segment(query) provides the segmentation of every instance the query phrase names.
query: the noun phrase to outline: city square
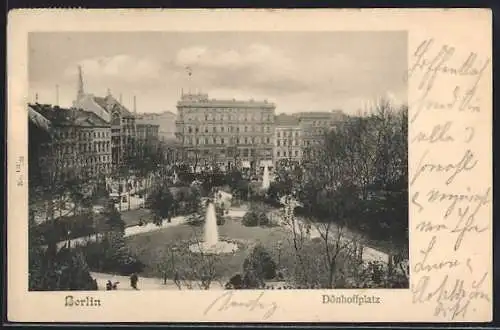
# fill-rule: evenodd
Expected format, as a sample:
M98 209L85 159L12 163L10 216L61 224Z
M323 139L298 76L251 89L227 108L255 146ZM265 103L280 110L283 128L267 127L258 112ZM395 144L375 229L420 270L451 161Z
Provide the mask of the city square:
M30 290L197 290L363 288L408 288L408 106L383 87L375 92L359 96L360 101L354 110L340 109L325 101L325 110L309 110L301 105L291 110L293 102L283 104L270 99L279 94L268 92L269 98L245 98L225 93L225 97L213 96L208 82L199 77L201 64L210 65L220 57L208 58L205 50L188 48L177 52L179 72L166 103L171 110L139 111L156 87L146 80L130 81L115 79L121 71L111 71L106 61L75 60L65 71L68 86L54 84L54 98L42 97L34 83L31 101L27 104L29 135ZM127 93L127 103L119 87L108 86L103 94L95 92L101 78L124 89L133 86L144 93ZM405 37L386 43L387 49L378 48L380 58L394 49L406 49ZM251 45L248 50L252 55L267 56L264 46ZM129 55L116 55L116 63L128 63ZM241 93L252 96L251 87L242 84ZM143 63L137 77L149 71ZM271 67L274 63L268 58L262 65ZM356 46L352 54L362 54ZM197 56L186 55L188 50Z

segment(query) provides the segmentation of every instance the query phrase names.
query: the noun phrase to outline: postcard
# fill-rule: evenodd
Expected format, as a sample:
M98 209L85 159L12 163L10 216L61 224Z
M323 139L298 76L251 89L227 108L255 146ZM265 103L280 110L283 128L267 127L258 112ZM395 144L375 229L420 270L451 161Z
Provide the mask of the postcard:
M484 322L492 320L492 13L483 9L259 10L33 9L11 11L8 20L8 319L20 322Z

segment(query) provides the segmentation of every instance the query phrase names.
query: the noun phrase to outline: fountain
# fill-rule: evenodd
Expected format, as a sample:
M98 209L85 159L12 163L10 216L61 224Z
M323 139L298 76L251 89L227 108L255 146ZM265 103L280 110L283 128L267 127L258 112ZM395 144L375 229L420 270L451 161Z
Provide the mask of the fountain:
M214 203L210 202L207 207L204 229L204 241L198 243L192 244L189 248L191 252L209 254L231 253L237 250L237 246L236 244L219 240L216 215Z
M216 217L215 208L213 203L210 203L207 208L205 225L204 228L204 243L208 246L216 246L219 241L218 231Z
M268 167L266 166L265 165L264 169L262 185L262 189L265 190L269 189L270 184L269 171Z

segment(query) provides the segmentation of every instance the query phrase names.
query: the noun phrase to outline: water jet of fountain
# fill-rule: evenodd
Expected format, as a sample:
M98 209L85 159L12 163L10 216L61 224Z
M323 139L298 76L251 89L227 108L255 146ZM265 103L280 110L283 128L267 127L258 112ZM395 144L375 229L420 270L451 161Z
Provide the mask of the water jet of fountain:
M215 206L213 202L209 202L207 206L204 228L204 241L199 244L192 244L189 248L191 252L198 253L206 253L211 254L228 253L235 252L238 248L237 244L220 240L218 231L217 218L215 210Z
M269 189L270 184L269 171L268 167L266 166L265 165L264 169L262 185L262 189L266 190Z
M207 208L205 220L204 233L204 243L208 246L216 246L219 241L217 223L215 208L213 203L209 203Z

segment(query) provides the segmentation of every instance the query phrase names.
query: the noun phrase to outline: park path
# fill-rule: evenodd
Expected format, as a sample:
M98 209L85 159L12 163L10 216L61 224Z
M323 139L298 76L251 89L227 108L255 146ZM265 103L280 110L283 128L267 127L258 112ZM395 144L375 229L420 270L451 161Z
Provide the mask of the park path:
M373 261L388 263L389 259L389 255L386 253L372 247L368 246L364 243L360 243L363 251L362 256L363 260L368 262ZM293 228L290 224L286 225L283 220L283 216L280 212L280 210L272 210L270 215L271 219L287 230L292 232ZM307 225L303 218L296 216L293 225L297 233L305 232ZM309 239L322 238L322 234L314 224L310 224L307 236ZM343 242L349 243L349 241L356 237L356 234L349 230L345 229L345 234L339 239ZM337 236L338 227L334 224L331 224L331 228L329 230L329 238L333 243Z
M125 228L125 232L124 236L127 237L150 232L156 231L175 226L182 224L186 222L186 216L179 216L171 219L171 223L164 220L161 226L152 223L148 223L142 226L137 225L128 227ZM96 241L97 235L90 236L86 236L75 238L69 240L70 246L76 246L83 245L87 243ZM60 248L67 245L68 240L63 240L65 241L61 241L56 245Z
M124 236L127 237L145 233L153 232L167 228L177 226L186 223L186 216L179 216L177 217L173 217L169 223L165 219L160 227L152 223L148 223L142 226L137 225L128 227L125 228L125 232ZM97 235L87 236L69 239L70 246L74 246L83 245L88 242L92 242L96 241ZM246 211L242 209L230 209L227 215L231 217L243 217ZM65 241L61 241L56 245L60 248L66 246L69 240L63 240Z
M99 291L106 290L106 284L109 279L112 283L119 282L117 286L117 290L127 290L131 291L135 290L130 286L130 280L128 276L123 276L105 273L90 272L91 276L97 281L98 289ZM139 276L138 287L139 290L179 290L179 289L172 279L167 279L166 284L164 284L163 279L158 278L144 277ZM224 288L219 282L213 281L210 286L210 290L224 290ZM193 290L202 290L197 285L193 283ZM188 289L187 285L181 285L181 289Z

